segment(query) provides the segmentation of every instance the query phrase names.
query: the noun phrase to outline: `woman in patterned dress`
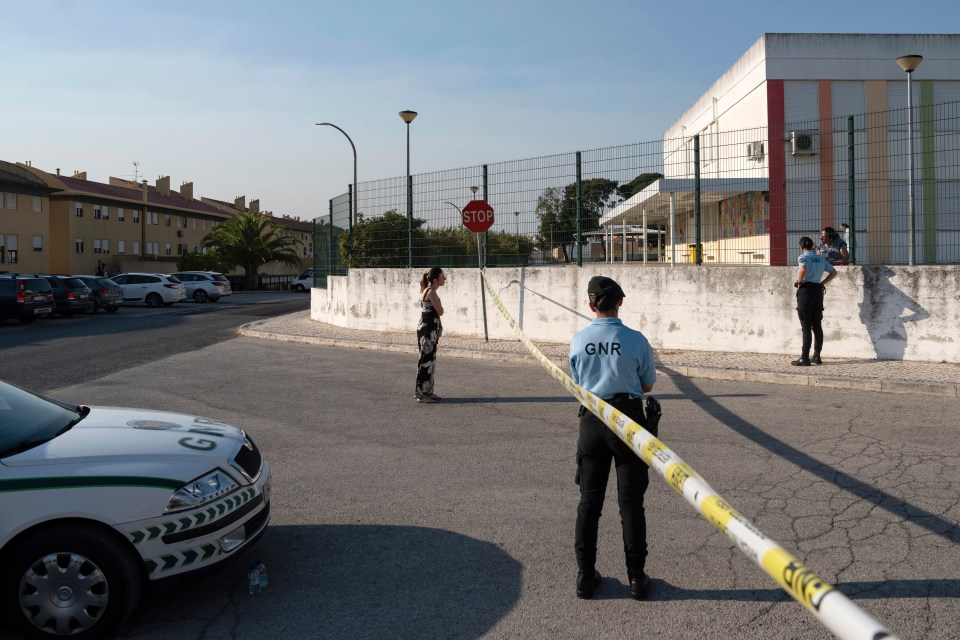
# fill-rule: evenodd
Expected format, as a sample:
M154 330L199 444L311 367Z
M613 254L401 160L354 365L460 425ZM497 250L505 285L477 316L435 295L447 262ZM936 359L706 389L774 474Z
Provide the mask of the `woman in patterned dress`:
M441 398L434 394L434 376L437 348L439 339L442 334L442 326L440 318L443 314L443 308L436 290L445 283L445 275L440 267L433 267L421 277L419 301L422 311L417 330L417 335L420 353L415 395L416 400L421 403L434 403Z

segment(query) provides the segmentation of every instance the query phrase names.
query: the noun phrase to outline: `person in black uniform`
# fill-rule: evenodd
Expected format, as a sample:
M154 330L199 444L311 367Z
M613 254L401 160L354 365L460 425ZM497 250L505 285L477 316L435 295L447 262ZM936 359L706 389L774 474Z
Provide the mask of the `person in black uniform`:
M814 241L805 235L800 240L801 254L798 258L798 270L797 279L794 285L797 289L797 309L802 331L802 351L799 359L790 362L794 366L822 365L821 354L823 343L822 319L825 285L837 275L836 270L825 257L819 255L814 252ZM814 353L811 361L810 354L811 342L813 342ZM823 278L824 271L828 275Z
M647 553L644 496L649 481L647 467L640 457L598 418L581 405L577 451L578 476L581 494L576 518L575 549L578 566L576 595L589 600L602 580L596 569L598 530L611 463L615 463L625 557L631 597L641 600L648 596L651 582L644 570ZM600 276L591 279L588 286L589 307L597 317L590 325L575 335L570 343L570 369L574 382L609 403L647 429L648 425L643 408L643 395L653 389L656 379L655 361L652 348L643 334L625 326L618 316L624 297L623 289L611 278Z

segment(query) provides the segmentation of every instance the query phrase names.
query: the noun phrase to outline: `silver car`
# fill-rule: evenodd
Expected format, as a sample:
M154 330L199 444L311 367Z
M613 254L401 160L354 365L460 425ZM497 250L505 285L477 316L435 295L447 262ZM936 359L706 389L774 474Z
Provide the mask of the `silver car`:
M186 291L182 283L175 277L171 275L152 273L123 273L111 278L123 291L123 298L125 303L140 302L152 307L169 306L186 298Z
M196 302L216 302L222 297L233 295L228 278L221 273L209 271L186 271L171 274L182 282L185 287L187 297L191 298Z

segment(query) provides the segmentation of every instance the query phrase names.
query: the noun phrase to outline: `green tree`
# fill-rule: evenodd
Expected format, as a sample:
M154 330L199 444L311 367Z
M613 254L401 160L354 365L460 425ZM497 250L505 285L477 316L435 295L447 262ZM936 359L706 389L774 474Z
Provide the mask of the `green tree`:
M558 187L547 187L538 198L535 212L539 222L536 239L541 251L552 256L552 251L556 242L556 234L561 231L560 224L560 214L562 198L562 190Z
M378 217L367 219L360 215L351 233L340 236L339 249L341 262L350 267L393 267L406 266L408 262L408 218L395 210L391 210ZM422 228L426 221L418 218L413 218L413 243L418 256L422 252L424 236Z
M258 269L265 264L275 261L296 268L300 267L301 261L298 251L299 241L289 235L283 233L288 230L284 225L275 225L267 215L248 211L231 218L221 223L203 239L203 247L217 250L222 257L224 264L230 264L229 270L238 265L245 270L245 288L250 289L254 288Z
M623 200L627 200L635 194L639 192L658 179L663 178L663 175L659 173L645 173L638 176L629 182L621 185L617 188L617 193Z
M561 197L559 188L546 188L538 199L537 212L540 223L538 235L541 240L550 237L549 250L556 244L560 244L565 262L569 262L571 258L567 251L567 246L575 241L577 226L577 211L576 182L564 186ZM599 218L604 206L612 206L611 197L616 191L618 185L616 181L603 178L594 178L581 181L580 196L581 211L580 228L583 234L599 229Z
M179 271L205 271L226 272L231 271L234 265L227 265L218 250L210 249L205 252L198 251L194 252L187 252L178 260L177 265Z

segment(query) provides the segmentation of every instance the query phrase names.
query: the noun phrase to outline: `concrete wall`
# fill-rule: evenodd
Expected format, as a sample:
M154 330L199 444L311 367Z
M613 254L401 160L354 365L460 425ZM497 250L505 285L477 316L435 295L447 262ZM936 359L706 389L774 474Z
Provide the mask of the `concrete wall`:
M592 265L583 267L513 268L489 269L489 278L508 310L533 340L565 343L592 318L584 293L590 277L601 274L615 278L626 291L622 317L627 324L643 331L656 348L719 351L800 354L800 328L795 310L794 267L693 267ZM960 362L960 266L927 267L873 266L869 267L839 267L840 275L827 287L824 356ZM328 277L328 289L312 289L311 317L315 320L350 328L380 331L415 331L420 312L417 299L420 271L403 269L351 269L349 275ZM439 292L445 308L444 335L484 335L478 271L474 269L449 269L447 283ZM514 339L514 334L488 299L488 329L491 339Z

